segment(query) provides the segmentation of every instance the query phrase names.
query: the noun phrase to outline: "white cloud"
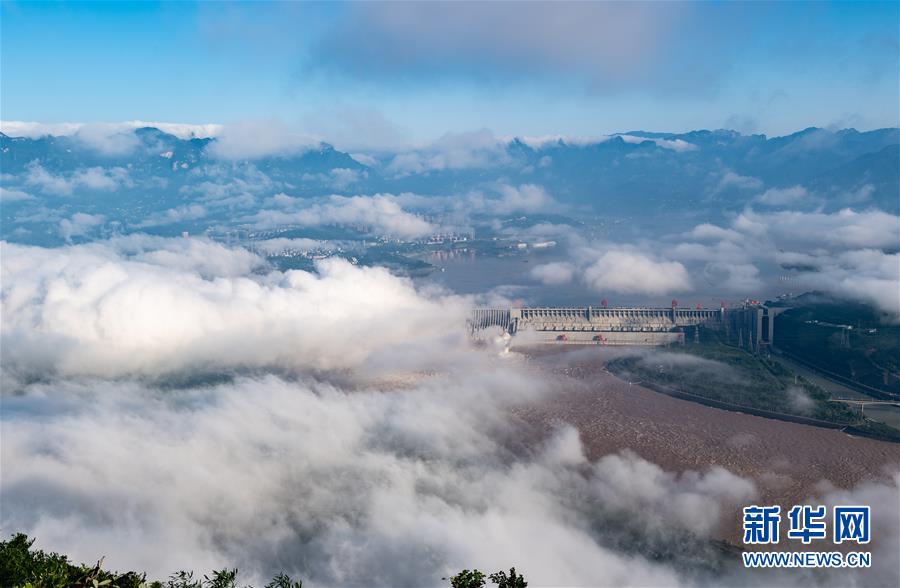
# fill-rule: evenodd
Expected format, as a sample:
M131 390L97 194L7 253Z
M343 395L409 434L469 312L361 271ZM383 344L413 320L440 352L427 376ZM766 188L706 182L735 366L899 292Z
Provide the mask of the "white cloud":
M366 176L365 172L361 172L355 169L343 168L336 168L331 170L330 174L333 177L332 184L336 189L342 190L359 181Z
M532 585L683 585L719 582L732 567L708 578L693 568L683 572L666 564L709 539L758 493L753 483L720 467L675 473L627 452L588 461L576 430L564 425L537 440L514 414L531 403L554 401L559 382L512 355L500 357L468 347L463 323L471 301L421 289L380 269L364 269L335 261L320 265L320 274L266 272L265 261L248 251L204 240L134 236L52 250L3 244L0 286L3 393L2 527L36 535L40 548L65 552L78 561L103 560L111 568L148 570L154 579L183 568L199 570L237 566L252 583L283 570L313 585L429 585L464 567L494 570L516 565ZM886 509L874 521L894 520L896 488L870 485L852 491L828 491L825 501L856 501ZM614 263L672 273L669 265L635 251L616 250ZM880 554L887 563L895 550L897 530L876 521ZM693 361L697 370L721 369L716 362L667 353L669 362Z
M614 6L603 3L577 3L561 7L546 3L529 3L519 6L488 3L472 5L469 10L461 11L451 4L427 3L422 5L373 7L365 5L355 6L313 47L315 61L321 68L335 68L351 75L398 81L407 76L437 71L450 76L457 74L504 83L511 77L547 73L567 80L584 79L592 87L611 88L621 84L695 76L695 72L680 68L677 73L659 63L658 57L673 54L666 42L672 23L685 14L681 7L666 6L653 10L643 5Z
M678 152L696 151L699 148L695 145L680 139L671 140L667 139L656 139L657 145L664 148Z
M215 125L192 125L135 121L116 123L53 123L49 124L13 121L1 121L0 128L7 135L18 137L37 138L45 136L66 136L101 154L109 156L119 156L131 154L140 144L140 139L133 131L138 128L150 126L158 128L165 132L170 132L181 138L190 138L194 136L206 136L215 130Z
M71 178L72 183L77 186L92 190L111 191L121 187L133 187L133 183L130 177L127 169L120 167L104 168L98 167L93 167L85 169L79 170L74 173Z
M488 185L484 189L458 195L442 196L424 196L412 193L401 193L390 197L406 209L440 216L443 222L459 225L469 225L473 215L506 216L513 214L529 214L553 211L558 212L565 211L567 207L554 199L543 186L530 183L515 185L499 182ZM557 236L571 229L564 225L552 225L548 223L541 223L529 228L515 231L515 236L535 238ZM494 230L505 231L499 220L493 224Z
M792 205L801 203L807 201L810 195L806 188L800 185L787 188L770 188L756 198L757 201L765 205L774 206Z
M4 461L2 526L38 536L41 547L65 552L77 560L92 561L104 556L109 567L145 569L158 578L180 568L207 569L236 565L255 580L283 570L319 585L426 583L466 566L496 569L518 563L534 583L596 584L600 578L626 584L677 584L678 572L643 558L638 542L674 532L706 535L719 526L722 512L756 493L752 484L721 469L675 474L628 454L588 462L574 429L564 429L527 452L510 451L508 440L517 433L508 409L541 398L551 385L538 374L494 368L500 358L469 348L464 326L470 301L421 290L381 269L362 269L337 260L321 264L318 275L300 272L260 274L262 260L251 253L203 240L133 236L52 250L3 244L2 307L3 441ZM598 538L599 527L633 544L632 553L616 553ZM244 370L256 373L213 385L203 378ZM372 375L405 384L371 387ZM290 378L258 374L258 370L292 373Z
M68 218L65 218L59 221L59 233L66 241L70 241L74 237L83 237L89 235L93 230L101 225L105 220L104 215L94 215L78 212Z
M535 213L545 211L555 207L558 209L563 208L547 192L543 186L532 184L523 184L516 186L501 183L493 186L491 192L473 192L468 194L463 198L451 198L450 203L457 211L467 214L477 213L495 215L507 215L517 213ZM441 199L433 198L428 201L433 205L439 203Z
M326 173L315 173L317 174L304 173L300 178L305 182L321 183L337 190L345 190L350 186L361 182L368 178L368 172L365 170L360 170L348 168L335 168Z
M353 159L359 163L368 167L376 167L379 165L379 161L371 155L363 153L351 153L350 155Z
M85 132L87 137L96 137L104 134L119 134L139 128L153 127L182 139L214 137L221 132L223 126L216 124L199 124L156 122L136 120L116 123L46 123L15 121L0 121L0 131L9 136L16 137L37 138L45 136L70 136Z
M207 216L208 212L207 208L199 204L185 204L175 208L171 208L161 212L152 214L147 218L136 225L138 227L144 227L164 225L179 223L201 219Z
M759 269L761 265L781 266L791 274L801 288L819 290L839 296L872 304L892 322L900 322L900 260L896 252L900 245L900 217L877 210L857 211L846 209L833 213L792 211L760 212L748 209L737 216L728 228L707 224L699 225L685 235L705 242L681 242L666 248L667 256L673 260L706 262L703 271L706 281L735 292L748 293L764 285Z
M871 586L890 586L897 585L900 578L900 572L895 565L896 555L900 549L900 527L896 523L900 515L900 503L896 500L900 489L900 472L895 467L884 471L886 482L866 482L852 489L836 488L830 483L821 484L820 496L812 497L804 503L811 504L824 504L830 513L836 505L871 505L871 535L873 539L867 547L872 551L872 567L867 570L851 569L835 571L833 582L837 585L847 586L864 583ZM877 558L892 563L887 566L879 564Z
M34 187L44 193L62 196L68 196L80 189L100 191L112 191L124 187L129 188L135 186L127 169L119 167L104 168L100 167L82 168L68 175L56 175L48 171L37 160L27 164L24 180L27 185Z
M351 107L345 105L316 109L302 116L299 121L305 129L314 136L326 138L327 142L342 150L358 151L379 150L395 151L409 148L411 144L408 130L387 117L379 109L367 107ZM365 161L359 160L363 165L368 165Z
M203 165L193 169L189 173L191 178L197 178L198 181L183 185L178 192L187 195L198 195L203 205L209 208L245 209L257 206L257 197L270 193L283 187L282 183L274 180L251 162L243 162L218 163Z
M689 242L679 243L666 249L666 255L673 259L688 261L700 261L726 263L740 263L752 260L754 256L748 249L746 243L727 240L723 240L715 243L701 243Z
M84 124L76 130L72 137L84 145L104 155L111 156L121 156L130 154L140 145L140 139L131 128L116 124L100 124Z
M215 242L202 238L167 238L135 233L129 235L116 237L108 241L84 246L82 250L106 258L114 262L120 259L198 275L205 280L213 280L224 277L235 278L248 275L265 268L264 260L246 250L239 248L229 248Z
M524 135L508 136L502 137L503 141L507 143L518 140L534 149L540 149L552 144L561 143L577 146L586 146L598 144L609 140L612 136L603 135L597 136L578 136L559 134L549 134L551 135L532 136Z
M37 188L43 192L58 195L71 195L74 189L73 182L61 176L56 176L47 171L38 162L32 162L26 167L27 171L24 180L27 185Z
M872 305L886 315L887 319L895 323L900 323L900 254L871 249L863 249L811 257L811 262L817 266L816 271L800 273L798 277L802 285L809 289L824 291L835 295L865 302Z
M497 214L507 214L517 212L533 213L541 211L555 204L553 200L542 186L531 184L524 184L516 187L508 185L502 185L497 188L500 195L500 200L485 200L488 210Z
M193 239L167 239L166 246L149 249L142 241L126 240L69 247L58 250L4 244L2 327L5 366L26 372L45 370L48 362L64 374L101 375L176 373L199 366L209 370L262 367L287 369L348 367L387 350L415 346L430 338L443 338L459 330L466 314L461 302L452 298L430 299L419 295L410 282L394 277L384 268L358 268L336 258L319 263L319 275L298 271L264 275L202 274L241 261L245 268L248 260L262 261L246 251L208 245L200 261L183 253ZM82 226L94 226L97 217L77 216L71 219L70 237ZM125 247L137 248L138 254L122 254Z
M654 259L647 254L635 251L623 250L611 250L600 253L598 258L585 269L582 278L591 288L598 292L612 292L636 294L653 294L658 295L690 290L691 285L687 270L681 263L674 261L663 261Z
M758 291L763 285L758 268L752 263L732 263L718 261L706 264L704 268L704 276L708 283L721 287L727 290L749 296Z
M647 141L655 143L659 147L678 152L685 152L698 150L697 146L681 139L668 139L636 136L624 134L625 135L614 135L619 137L627 143L638 144Z
M701 240L729 240L736 241L742 238L742 234L734 230L724 228L708 223L703 223L694 227L686 236Z
M414 150L398 153L385 167L385 172L399 176L423 174L433 171L484 168L508 164L510 160L506 152L506 143L484 128L479 131L463 133L450 133L427 145Z
M875 191L875 187L871 184L864 184L854 191L846 195L845 201L849 203L856 204L863 203L869 201Z
M891 249L900 246L900 219L895 215L876 210L859 212L847 208L835 213L787 211L768 213L759 213L752 210L747 210L737 217L733 224L734 229L751 234L768 234L783 244L821 244L838 247L861 248L874 247Z
M210 143L207 149L213 156L225 159L255 159L271 156L294 154L316 148L321 141L275 118L242 121L222 127L214 142Z
M234 565L253 581L283 570L314 585L429 585L465 566L492 570L516 565L534 585L680 585L684 580L677 572L644 556L641 542L665 546L678 533L706 537L722 522L722 514L756 495L755 485L720 468L674 474L627 452L588 462L575 430L565 427L531 452L512 455L502 440L514 432L506 411L547 390L545 381L522 373L458 373L422 381L404 390L343 389L312 379L240 378L231 384L161 391L135 382L59 382L31 385L22 395L3 399L21 418L4 421L3 528L24 529L39 538L41 547L64 551L76 560L93 561L105 555L105 565L120 569L145 569L158 578L182 568L201 569ZM632 554L604 546L603 539L631 546ZM664 551L684 549L682 542Z
M38 138L46 136L68 136L74 134L77 130L83 126L83 123L46 123L15 121L0 121L0 132L12 137Z
M435 227L423 219L403 209L394 196L385 194L377 194L373 196L356 196L348 197L333 195L329 197L312 200L296 198L280 199L281 210L264 209L247 219L259 228L272 228L284 225L313 226L320 225L351 225L370 230L378 234L407 238L419 238L435 232Z
M552 263L543 264L533 267L530 272L531 276L536 279L547 285L559 285L571 282L575 273L575 266L567 262L550 262Z
M16 189L10 189L0 186L0 202L12 202L29 200L33 200L34 197L26 192Z
M742 176L730 170L722 174L713 190L713 194L718 194L729 189L736 189L749 191L761 189L764 185L763 181L757 178L748 176Z

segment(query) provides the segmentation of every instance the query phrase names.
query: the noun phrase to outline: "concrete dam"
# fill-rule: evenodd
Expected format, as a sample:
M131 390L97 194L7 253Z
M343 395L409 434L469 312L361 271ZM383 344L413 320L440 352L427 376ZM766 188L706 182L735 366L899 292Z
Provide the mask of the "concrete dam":
M756 351L774 342L774 316L787 309L754 304L733 308L661 308L551 307L535 308L475 309L471 315L469 325L470 332L477 337L498 328L525 343L544 343L610 345L657 345L684 344L686 336L698 337L700 326L721 330L729 342Z

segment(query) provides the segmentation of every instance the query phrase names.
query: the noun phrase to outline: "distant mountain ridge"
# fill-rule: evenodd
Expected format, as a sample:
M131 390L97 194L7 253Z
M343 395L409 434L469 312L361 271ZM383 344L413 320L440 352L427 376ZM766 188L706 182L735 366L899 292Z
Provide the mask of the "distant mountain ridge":
M13 137L0 133L0 160L5 171L15 172L34 161L61 170L76 166L113 165L125 165L137 162L150 162L159 163L158 158L166 159L171 164L210 162L224 159L211 155L207 148L218 139L212 138L200 138L182 139L153 127L136 128L132 134L136 140L133 144L124 145L121 153L107 151L92 146L76 136L45 136L38 138ZM308 170L318 164L321 168L331 170L331 166L362 167L347 154L337 151L330 145L323 143L317 149L305 150L295 157L287 156L261 158L257 161L276 161L286 159L297 159ZM158 170L171 166L176 172L181 166L157 165Z
M107 220L125 215L132 224L142 215L158 223L170 218L173 225L201 211L184 212L188 207L200 205L217 211L219 221L230 222L264 206L266 199L281 193L294 197L309 198L332 195L412 194L451 197L527 184L542 186L558 206L543 213L627 217L644 216L649 209L660 222L678 217L693 222L716 222L747 207L833 211L848 207L900 213L900 129L888 128L862 132L852 129L834 131L813 127L785 136L746 135L730 130L700 130L683 133L632 131L594 140L560 138L543 141L460 136L417 149L352 155L325 143L261 157L236 159L220 156L219 138L181 138L154 127L141 127L109 138L73 135L24 138L0 134L0 166L2 170L4 235L18 223L49 216L46 209L104 215Z

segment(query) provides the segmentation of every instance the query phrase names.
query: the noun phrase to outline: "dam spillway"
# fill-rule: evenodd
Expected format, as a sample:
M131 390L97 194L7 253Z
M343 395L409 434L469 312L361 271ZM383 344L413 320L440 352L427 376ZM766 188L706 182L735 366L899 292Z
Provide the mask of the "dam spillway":
M693 332L695 337L699 326L721 330L727 339L742 347L746 344L751 350L771 343L774 337L774 318L783 308L770 308L759 304L734 308L658 308L636 307L615 308L597 307L540 307L475 309L469 320L469 331L474 335L497 328L525 342L549 342L609 345L664 345L684 342L686 333Z

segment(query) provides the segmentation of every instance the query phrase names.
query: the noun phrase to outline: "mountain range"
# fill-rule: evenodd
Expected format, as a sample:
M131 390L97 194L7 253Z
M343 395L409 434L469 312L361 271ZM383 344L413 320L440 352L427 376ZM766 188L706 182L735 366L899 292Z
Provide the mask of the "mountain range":
M163 213L199 204L217 211L220 223L261 207L264 199L281 193L302 199L331 195L412 194L448 197L495 189L501 185L539 185L552 197L555 213L632 216L652 210L659 215L693 214L708 217L755 207L833 211L848 207L900 213L900 129L890 128L867 131L809 128L787 136L746 135L728 130L667 133L632 131L591 140L496 138L488 132L449 136L424 147L350 154L323 143L244 158L222 155L221 138L180 138L151 127L100 137L82 134L29 138L0 135L3 196L3 237L15 239L15 229L41 219L34 211L97 214L134 225L154 215L165 224ZM185 215L167 213L173 224L185 221Z

